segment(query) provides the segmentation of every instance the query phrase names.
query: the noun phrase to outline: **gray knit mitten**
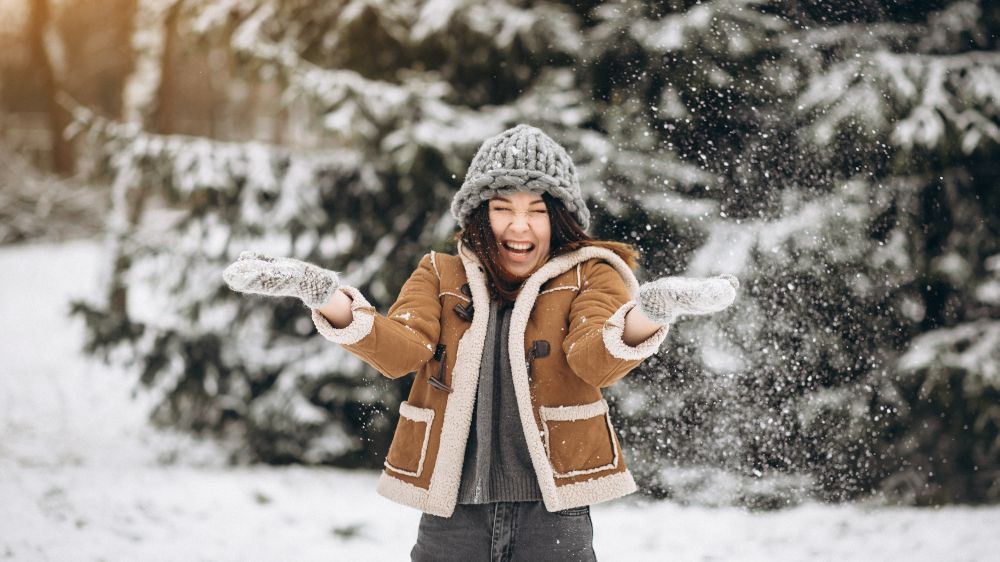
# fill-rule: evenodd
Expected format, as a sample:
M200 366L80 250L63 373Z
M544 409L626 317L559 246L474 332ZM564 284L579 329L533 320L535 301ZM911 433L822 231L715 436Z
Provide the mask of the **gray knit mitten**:
M275 258L254 252L243 251L238 258L223 271L223 279L231 289L238 292L276 296L291 296L299 298L310 308L317 308L327 303L333 293L340 285L337 273L293 258Z
M672 322L680 315L695 314L708 314L723 310L734 302L739 283L735 276L724 274L716 277L705 279L678 277L664 277L641 285L639 291L639 305L643 313L654 322L665 324Z

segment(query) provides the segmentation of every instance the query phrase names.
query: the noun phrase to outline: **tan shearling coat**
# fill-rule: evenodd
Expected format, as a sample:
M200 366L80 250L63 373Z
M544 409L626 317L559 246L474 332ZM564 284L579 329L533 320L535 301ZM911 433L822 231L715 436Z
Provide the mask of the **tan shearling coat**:
M634 306L639 284L624 260L608 249L587 247L549 260L524 282L512 310L508 345L517 404L530 455L547 511L556 511L618 498L636 490L600 389L612 385L658 349L667 334L667 325L636 347L622 342L625 314ZM488 322L489 296L484 270L473 253L459 244L457 256L432 252L423 257L385 317L379 314L355 287L340 287L352 297L353 322L337 330L314 308L311 316L320 334L345 348L390 378L417 372L408 399L400 405L399 420L378 485L378 492L387 498L437 516L450 517L456 505L467 438L469 434ZM465 314L471 303L474 314Z

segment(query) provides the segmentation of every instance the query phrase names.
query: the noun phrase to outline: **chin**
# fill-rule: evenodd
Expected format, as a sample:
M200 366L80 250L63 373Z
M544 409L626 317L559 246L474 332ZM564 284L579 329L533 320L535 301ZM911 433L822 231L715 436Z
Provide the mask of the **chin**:
M537 267L539 265L537 260L530 264L518 263L520 264L504 264L507 271L520 278L527 278Z

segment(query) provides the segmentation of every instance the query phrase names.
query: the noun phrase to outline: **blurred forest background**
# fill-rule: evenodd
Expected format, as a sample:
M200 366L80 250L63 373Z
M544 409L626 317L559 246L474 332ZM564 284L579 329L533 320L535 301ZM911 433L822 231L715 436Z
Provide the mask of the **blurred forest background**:
M634 243L643 251L641 277L735 273L742 281L740 301L722 314L678 323L661 352L606 393L643 493L683 502L777 508L811 497L837 501L873 496L913 505L1000 503L1000 4L986 1L761 0L576 2L427 0L0 0L0 243L101 236L107 249L102 295L72 303L88 325L87 351L134 372L137 387L158 397L151 421L226 442L233 462L380 467L409 380L388 381L315 333L305 308L295 299L249 298L227 290L220 271L244 249L295 257L337 270L384 311L424 252L453 250L449 204L477 147L487 137L522 121L540 127L570 150L594 216L592 235ZM155 307L134 303L138 283L158 298Z

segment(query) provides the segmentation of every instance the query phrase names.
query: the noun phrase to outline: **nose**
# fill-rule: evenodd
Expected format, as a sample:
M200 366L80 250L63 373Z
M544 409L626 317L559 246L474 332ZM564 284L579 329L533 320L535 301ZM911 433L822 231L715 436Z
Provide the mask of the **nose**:
M528 220L527 213L516 212L509 227L513 230L522 231L528 231Z

